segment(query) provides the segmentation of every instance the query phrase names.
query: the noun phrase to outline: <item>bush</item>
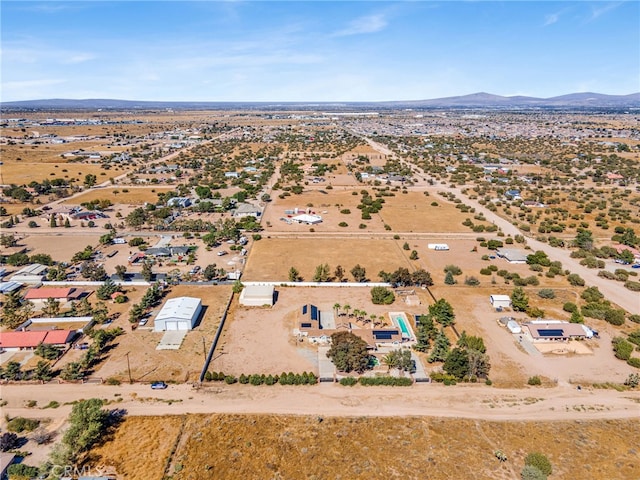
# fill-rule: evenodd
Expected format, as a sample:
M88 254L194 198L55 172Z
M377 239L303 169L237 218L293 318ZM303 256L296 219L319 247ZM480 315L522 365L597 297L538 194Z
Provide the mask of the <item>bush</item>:
M634 323L640 323L640 315L638 314L633 314L629 316L629 320Z
M544 318L545 314L544 310L541 309L537 307L529 307L526 312L529 317L534 318Z
M39 471L37 467L27 465L25 464L19 463L17 464L13 464L8 467L7 472L10 478L14 479L23 478L34 478L38 475Z
M536 375L537 376L533 376L528 379L527 384L533 386L539 386L543 383L542 382L540 377Z
M628 358L627 362L629 365L635 368L639 368L640 370L640 358L634 357L629 359Z
M472 276L466 276L465 279L464 284L468 286L476 286L480 285L480 282L476 277Z
M393 303L395 299L394 293L390 290L385 287L379 286L371 288L371 295L372 303L378 305L389 305Z
M404 377L381 376L379 377L360 377L358 381L361 385L366 386L410 386L414 383L410 378Z
M429 375L432 381L440 383L451 382L455 382L456 379L455 376L442 372L431 372Z
M552 471L552 467L551 463L548 458L544 454L537 452L531 452L525 459L525 465L535 467L542 472L545 476L551 475Z
M585 285L585 281L577 274L569 274L567 277L567 281L573 286L583 286Z
M554 299L556 295L553 289L545 288L538 291L538 295L540 298L549 299Z
M352 377L344 377L339 381L340 385L347 386L353 386L357 384L358 382L358 380L356 378Z
M233 384L237 382L237 378L236 377L231 375L228 375L224 377L224 380L226 384Z
M613 351L614 349L614 355L619 359L628 361L631 357L634 348L632 344L623 338L621 337L615 337L612 341Z
M16 433L8 432L4 432L0 437L0 452L5 452L17 448L19 445L19 438Z
M624 287L634 292L639 292L640 290L640 282L634 281L630 281L625 282Z
M521 472L521 480L546 480L547 476L540 470L536 467L531 465L525 465Z
M578 310L578 308L576 304L572 302L565 302L563 306L563 310L567 312L572 313Z
M16 417L8 421L7 425L7 429L12 432L20 433L24 431L28 431L29 432L34 430L40 425L40 421L35 419L30 419L22 417Z

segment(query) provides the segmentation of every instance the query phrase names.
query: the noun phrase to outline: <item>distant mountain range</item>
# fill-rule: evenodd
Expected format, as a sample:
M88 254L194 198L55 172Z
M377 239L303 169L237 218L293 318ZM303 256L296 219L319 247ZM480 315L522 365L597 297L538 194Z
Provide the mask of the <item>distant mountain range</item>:
M262 110L293 109L315 110L320 109L332 109L336 110L370 108L489 108L516 109L525 108L621 108L640 107L640 92L627 95L609 95L589 92L583 93L575 93L549 98L541 98L522 96L502 96L481 92L468 95L425 100L369 102L183 102L118 100L110 99L48 99L6 102L0 103L1 110L13 109L84 110L107 109L112 110L173 109L258 109Z

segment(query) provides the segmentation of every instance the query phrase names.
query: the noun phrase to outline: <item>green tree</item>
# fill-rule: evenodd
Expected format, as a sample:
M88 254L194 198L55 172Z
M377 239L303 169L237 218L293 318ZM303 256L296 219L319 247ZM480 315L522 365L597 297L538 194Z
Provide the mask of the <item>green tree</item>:
M394 293L390 290L384 287L380 286L376 286L371 289L371 299L373 304L380 305L389 305L393 303L395 299Z
M78 362L71 362L67 364L62 370L60 376L63 380L70 381L79 380L84 378L84 373L82 370L81 364Z
M515 287L512 292L511 297L512 307L515 311L519 311L523 312L527 310L529 305L528 302L528 298L524 291L521 287Z
M8 234L3 234L1 235L0 236L0 246L7 247L12 247L17 245L17 241L14 235Z
M51 317L57 317L60 313L60 302L53 298L48 298L45 302L41 310L44 315Z
M416 260L420 257L418 257L418 252L415 250L413 250L410 255L410 260Z
M57 217L55 214L51 214L50 219L50 226L51 228L55 228L58 226L57 223Z
M313 282L326 282L330 281L330 270L329 265L325 263L317 266L313 278Z
M444 283L447 285L453 285L457 282L456 281L452 273L451 272L447 272L445 276Z
M417 318L416 335L416 339L417 341L413 348L417 351L426 352L430 349L430 342L436 338L438 332L435 327L432 317L429 315L422 315Z
M89 188L94 186L96 184L97 180L97 176L92 174L86 174L84 180L84 185Z
M51 345L40 343L34 350L34 354L48 360L55 360L60 356L61 352L59 349Z
M430 273L423 269L418 269L411 273L411 281L413 285L420 286L433 286L433 281Z
M334 277L341 283L344 278L345 274L343 267L341 265L337 265L334 271Z
M454 376L459 380L468 375L469 369L469 360L467 351L465 349L457 347L450 351L446 358L442 369L447 373Z
M33 372L33 379L41 381L46 382L52 379L53 375L49 362L43 360L39 360Z
M576 323L583 324L584 322L584 318L580 311L576 309L572 313L571 317L570 318L570 323Z
M92 399L80 401L74 405L68 420L69 426L62 439L62 443L68 447L71 455L72 463L77 460L80 454L89 450L103 435L107 429L108 423L109 413L102 409L104 402L99 399L94 398Z
M331 335L332 344L326 356L330 358L338 370L343 372L347 372L355 371L360 373L368 368L369 360L369 355L366 342L359 337L350 332L342 331Z
M458 266L451 264L444 266L444 272L446 273L450 273L455 276L462 275L462 271Z
M433 348L429 357L428 358L428 363L439 362L444 362L449 354L450 342L443 330L440 330L435 339Z
M591 251L594 247L594 241L592 232L588 230L584 229L578 229L577 234L573 242L574 245L579 248L584 250Z
M120 280L124 281L126 277L127 267L123 265L116 265L115 268L115 273L120 279Z
M292 282L298 282L302 281L302 277L300 276L299 272L296 268L292 266L289 270L288 275L289 281Z
M216 278L217 274L217 265L215 264L208 264L203 271L203 276L205 280L210 281L215 278Z
M452 305L444 299L439 299L432 305L428 306L429 313L434 319L444 327L450 326L455 323L455 315Z
M145 261L143 264L141 273L143 277L143 278L146 282L150 282L153 278L153 274L152 267L150 262Z
M2 377L7 380L16 381L21 379L23 374L21 370L20 363L15 361L9 361L5 366L2 372Z
M356 264L351 270L350 272L352 275L355 281L359 283L366 282L366 269L359 264Z
M238 294L241 292L244 287L244 286L239 279L235 281L232 287L232 289L233 293Z
M65 228L70 228L71 226L69 218L67 218L69 217L65 218L64 225Z
M110 279L108 279L97 289L96 294L97 298L101 300L106 300L110 299L112 294L118 291L118 286Z

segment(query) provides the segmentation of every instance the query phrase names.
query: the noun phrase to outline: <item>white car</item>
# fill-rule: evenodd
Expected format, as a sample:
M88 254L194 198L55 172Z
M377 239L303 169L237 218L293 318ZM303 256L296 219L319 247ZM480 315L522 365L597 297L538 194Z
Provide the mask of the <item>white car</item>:
M223 256L228 254L228 252L223 250L218 252L217 253L218 256Z

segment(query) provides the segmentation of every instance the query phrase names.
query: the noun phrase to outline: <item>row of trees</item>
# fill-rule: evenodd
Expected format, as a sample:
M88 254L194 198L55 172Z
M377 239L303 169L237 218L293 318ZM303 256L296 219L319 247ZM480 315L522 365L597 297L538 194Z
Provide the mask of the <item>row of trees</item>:
M410 273L408 268L401 267L393 272L380 271L378 275L381 281L392 284L395 286L433 286L433 281L430 273L423 269L418 269ZM339 265L332 271L327 263L316 266L312 281L319 282L345 281L346 273L343 267ZM354 281L360 283L369 281L367 277L366 269L357 263L349 272L353 278ZM289 282L300 282L304 280L300 273L293 265L289 270L288 275Z

